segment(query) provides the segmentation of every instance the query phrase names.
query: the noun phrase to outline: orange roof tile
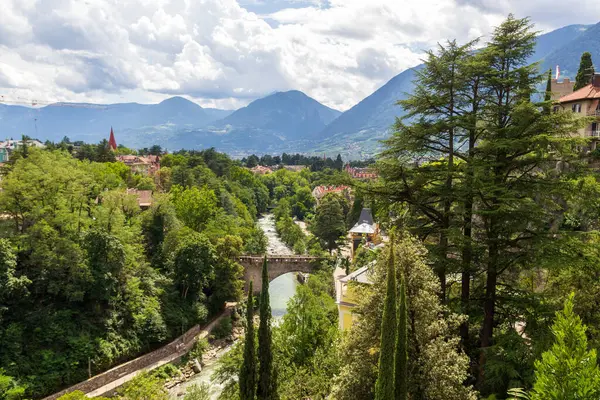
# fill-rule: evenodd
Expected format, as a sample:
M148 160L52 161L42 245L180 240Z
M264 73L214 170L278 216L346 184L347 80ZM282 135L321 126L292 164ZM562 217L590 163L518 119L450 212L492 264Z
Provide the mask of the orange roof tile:
M600 99L600 87L590 84L568 95L562 97L558 100L560 103L564 103L581 100L590 99L596 99L596 98Z

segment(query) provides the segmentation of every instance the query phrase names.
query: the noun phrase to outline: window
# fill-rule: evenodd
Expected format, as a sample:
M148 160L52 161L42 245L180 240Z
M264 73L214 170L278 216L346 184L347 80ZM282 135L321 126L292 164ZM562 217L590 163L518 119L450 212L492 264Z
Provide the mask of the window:
M580 113L581 111L581 104L579 103L577 103L572 105L572 111L575 112Z

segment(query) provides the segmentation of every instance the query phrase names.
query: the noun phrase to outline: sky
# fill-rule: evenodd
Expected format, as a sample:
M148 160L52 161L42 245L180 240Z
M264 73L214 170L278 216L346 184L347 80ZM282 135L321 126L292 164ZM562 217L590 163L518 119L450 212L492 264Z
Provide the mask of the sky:
M590 24L600 22L600 10L594 2L533 0L0 0L0 97L1 102L43 103L57 101L99 103L135 102L154 103L175 95L183 96L205 107L236 109L275 91L300 90L328 106L342 111L347 110L403 70L419 64L425 50L433 48L438 42L454 38L461 42L481 37L484 43L491 30L511 12L519 17L530 16L537 29L544 32L571 24Z

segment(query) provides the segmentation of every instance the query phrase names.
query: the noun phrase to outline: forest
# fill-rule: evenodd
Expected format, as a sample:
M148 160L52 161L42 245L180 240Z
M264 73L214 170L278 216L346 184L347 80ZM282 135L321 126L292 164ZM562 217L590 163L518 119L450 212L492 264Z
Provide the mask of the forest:
M555 109L550 91L550 73L526 62L533 51L536 32L529 20L509 16L486 41L446 42L427 54L409 98L398 103L409 114L395 121L394 131L371 167L379 173L376 180L355 181L343 171L343 161L286 155L234 160L212 149L162 155L159 174L151 181L131 173L125 165L116 162L106 143L88 145L77 157L67 140L42 150L22 147L2 169L0 239L0 400L40 398L161 345L221 311L225 301L239 301L235 324L244 327L244 334L220 360L212 381L223 385L222 400L313 399L357 400L600 399L600 371L596 354L600 344L600 234L598 163L590 139L572 134L592 120L573 112ZM290 301L284 318L274 325L269 304L268 265L265 260L261 294L243 293L242 268L236 261L237 254L264 255L268 243L255 221L271 207L279 236L295 253L317 255L324 260ZM367 269L369 282L349 282L356 300L350 329L339 330L333 274L335 266L349 272ZM351 260L344 257L348 230L359 218L362 207L370 207L385 238L383 247L359 246ZM162 373L144 374L119 391L120 399L168 400ZM280 169L265 175L254 175L247 169L260 164L309 165L299 172ZM154 189L153 206L143 211L127 188ZM352 194L330 193L317 200L311 192L318 185L350 185ZM198 387L185 395L186 400L208 400L207 387ZM61 400L84 399L77 392ZM141 152L161 153L156 147Z

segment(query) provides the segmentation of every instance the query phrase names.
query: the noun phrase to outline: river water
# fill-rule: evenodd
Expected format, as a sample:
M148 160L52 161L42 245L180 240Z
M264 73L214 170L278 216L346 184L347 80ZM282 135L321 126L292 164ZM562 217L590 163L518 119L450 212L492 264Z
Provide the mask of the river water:
M269 286L270 303L274 320L276 324L286 313L286 306L289 299L294 296L298 282L295 273L287 273L273 280ZM182 398L180 393L185 393L186 388L195 384L206 384L210 385L211 395L211 400L216 400L223 389L221 385L211 381L211 376L217 365L218 359L229 351L230 347L228 347L219 352L215 358L204 366L201 372L188 381L171 390L170 395L171 399L175 399ZM258 219L258 224L265 233L268 239L267 255L289 255L294 253L280 239L277 234L275 228L275 222L272 214L267 214Z

